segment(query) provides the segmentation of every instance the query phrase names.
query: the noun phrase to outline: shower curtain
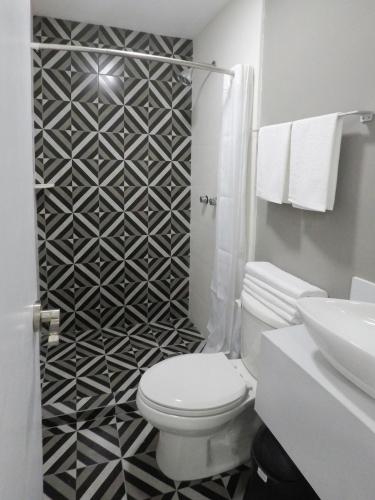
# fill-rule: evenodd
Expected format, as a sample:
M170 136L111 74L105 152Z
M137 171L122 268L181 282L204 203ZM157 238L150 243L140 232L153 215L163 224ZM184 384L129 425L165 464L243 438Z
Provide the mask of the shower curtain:
M209 321L207 326L209 333L205 352L226 352L231 357L238 357L240 353L240 309L236 303L240 296L246 255L247 240L246 235L246 177L250 154L250 143L252 123L253 83L253 71L251 67L243 65L238 65L233 68L234 77L225 74L223 86L223 112L218 171L216 233L216 240L213 275L211 285L211 305Z

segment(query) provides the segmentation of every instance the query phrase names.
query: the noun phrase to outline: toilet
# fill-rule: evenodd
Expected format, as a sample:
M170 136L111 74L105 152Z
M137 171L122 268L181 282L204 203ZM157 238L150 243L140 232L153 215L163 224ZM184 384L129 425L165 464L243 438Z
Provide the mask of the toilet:
M254 410L258 371L257 367L261 332L272 329L272 326L260 320L256 310L243 303L242 308L241 349L241 359L229 359L222 353L209 354L205 353L180 355L158 363L146 371L140 380L137 396L137 408L144 418L160 431L156 454L157 463L164 474L172 479L180 481L197 479L214 475L231 469L250 459L251 441L261 423Z

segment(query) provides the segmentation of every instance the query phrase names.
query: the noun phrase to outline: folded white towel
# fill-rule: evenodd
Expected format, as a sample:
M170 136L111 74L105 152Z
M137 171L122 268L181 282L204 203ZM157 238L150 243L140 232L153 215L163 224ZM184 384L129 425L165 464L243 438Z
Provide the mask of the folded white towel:
M284 123L263 127L259 131L258 143L256 195L261 198L279 204L288 202L290 144L291 134L291 122Z
M332 210L334 206L342 132L343 120L335 113L293 122L291 134L289 190L289 201L297 208L320 211Z
M287 324L296 324L300 322L300 317L297 310L292 314L287 313L285 310L271 303L260 296L255 294L247 289L242 290L248 295L259 302L268 309L272 310L275 314L283 319L289 323Z
M306 296L318 296L325 297L327 296L327 292L309 283L286 272L268 262L248 262L245 267L246 273L266 283L270 286L296 299Z
M283 302L289 305L294 308L298 307L297 306L297 299L292 297L293 296L288 295L282 291L273 287L269 285L265 282L249 274L245 274L245 278L248 282L249 280L263 290L267 291L275 297L280 299Z
M254 298L248 293L242 292L241 295L241 301L244 308L252 315L257 318L271 327L276 328L281 328L285 327L290 326L289 323L279 316L273 311Z
M267 305L271 308L275 307L282 310L292 318L299 316L297 305L293 306L282 300L273 294L260 287L253 282L251 276L249 279L245 278L243 284L244 290L249 292L256 298Z

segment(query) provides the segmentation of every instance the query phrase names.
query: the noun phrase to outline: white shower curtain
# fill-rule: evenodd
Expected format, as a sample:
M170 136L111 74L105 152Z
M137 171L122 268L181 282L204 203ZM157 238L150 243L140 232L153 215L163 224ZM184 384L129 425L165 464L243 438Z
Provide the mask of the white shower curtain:
M214 267L211 285L211 306L209 322L207 326L209 334L205 352L227 352L232 357L238 357L240 353L240 310L236 304L236 300L240 297L246 254L246 176L249 162L252 121L253 86L253 71L251 67L243 65L238 65L233 68L234 77L225 74L223 86L223 113L218 170L216 231L216 241Z

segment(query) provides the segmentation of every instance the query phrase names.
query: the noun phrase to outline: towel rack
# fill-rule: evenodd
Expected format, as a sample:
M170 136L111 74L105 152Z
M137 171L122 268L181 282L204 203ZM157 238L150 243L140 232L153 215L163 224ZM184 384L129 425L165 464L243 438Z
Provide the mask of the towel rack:
M373 111L359 110L353 110L355 111L342 112L338 113L338 116L343 117L355 115L359 115L361 124L362 123L368 123L373 121L374 117L374 113ZM253 131L251 132L258 133L259 133L260 128L256 128L251 130Z
M367 123L372 121L374 117L374 113L372 111L354 110L355 111L351 111L338 113L338 116L343 117L355 115L359 115L360 117L360 122L363 123Z

